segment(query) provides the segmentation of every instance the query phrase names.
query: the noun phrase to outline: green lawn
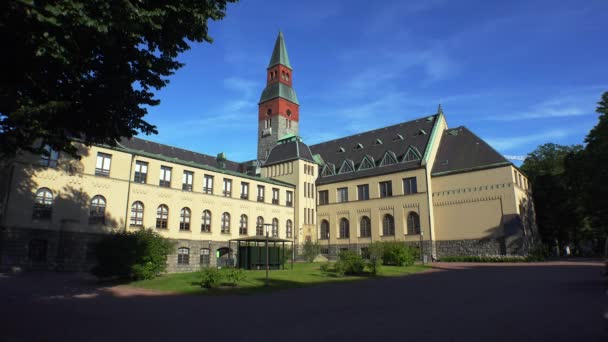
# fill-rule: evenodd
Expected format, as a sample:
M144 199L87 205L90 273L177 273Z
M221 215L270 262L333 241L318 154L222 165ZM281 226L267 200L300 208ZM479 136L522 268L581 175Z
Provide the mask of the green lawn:
M319 270L320 264L306 263L296 263L293 270L289 269L281 270L269 270L269 287L265 287L265 271L246 271L247 276L245 280L241 282L237 288L224 287L211 290L201 288L199 272L163 275L155 279L131 282L127 285L135 287L187 294L243 294L273 291L282 289L313 286L318 284L359 280L373 278L372 276L350 276L338 277L331 275L325 275ZM410 267L382 266L378 277L400 276L420 272L428 268L422 265L415 265Z

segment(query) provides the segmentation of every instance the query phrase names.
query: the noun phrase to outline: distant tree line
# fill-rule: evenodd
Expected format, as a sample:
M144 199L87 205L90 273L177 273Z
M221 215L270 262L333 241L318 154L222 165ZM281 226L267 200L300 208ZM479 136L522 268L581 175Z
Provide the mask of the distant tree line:
M588 253L599 254L603 253L608 235L608 92L604 92L596 110L599 115L599 122L588 134L585 140L585 146L579 145L566 146L550 143L542 145L528 155L521 168L527 175L532 184L532 191L535 207L537 224L542 241L546 246L562 250L567 244L573 249L572 253L584 255ZM587 244L591 249L579 248L581 243Z

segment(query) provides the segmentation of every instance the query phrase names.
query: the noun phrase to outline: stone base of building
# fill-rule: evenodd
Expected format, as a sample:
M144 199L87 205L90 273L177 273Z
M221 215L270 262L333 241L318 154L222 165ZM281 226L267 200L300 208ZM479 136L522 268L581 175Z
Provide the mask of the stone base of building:
M361 255L365 254L364 250L369 247L369 243L360 244L356 243L346 244L324 244L321 240L320 246L321 252L320 254L326 257L328 260L333 261L337 260L339 252L342 250L349 250L357 253ZM431 261L431 252L433 245L431 241L425 240L427 241L422 241L422 251L423 255L427 255L427 260ZM400 241L403 243L414 248L419 249L421 248L421 242L406 242Z
M531 243L527 237L519 236L518 235L501 238L466 240L443 240L435 241L435 245L438 258L449 256L492 256L501 255L505 256L509 255L520 256L524 256L528 255L531 247Z

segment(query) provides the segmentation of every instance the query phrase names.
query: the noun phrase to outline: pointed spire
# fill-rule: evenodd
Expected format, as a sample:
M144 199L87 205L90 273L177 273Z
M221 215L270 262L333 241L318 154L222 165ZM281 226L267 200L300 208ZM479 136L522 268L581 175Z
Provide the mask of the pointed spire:
M271 59L269 63L268 68L280 64L292 69L287 52L286 46L284 40L283 33L279 30L279 34L276 40L274 48Z
M439 103L438 107L437 114L443 114L443 111L441 103Z

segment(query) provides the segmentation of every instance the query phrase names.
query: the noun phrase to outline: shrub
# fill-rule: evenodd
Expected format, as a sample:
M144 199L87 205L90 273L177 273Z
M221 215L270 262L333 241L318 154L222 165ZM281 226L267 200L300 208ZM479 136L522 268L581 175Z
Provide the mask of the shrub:
M97 265L93 268L92 273L99 278L108 277L117 277L123 279L150 279L165 271L166 268L167 256L173 248L173 243L169 240L164 238L157 233L150 229L142 229L135 232L119 232L106 236L97 244L96 249Z
M210 289L219 287L224 277L224 275L217 268L213 267L206 267L201 269L200 274L201 283L200 283L202 287Z
M308 240L304 243L302 256L304 257L307 262L313 262L316 256L319 255L320 251L320 245L317 240L314 243Z
M383 242L382 251L382 256L383 264L385 265L406 266L410 266L414 264L418 251L414 248L406 246L402 243L398 242Z
M364 261L360 255L354 252L349 250L340 251L338 256L338 260L335 265L336 269L340 268L344 274L355 275L363 273L365 265Z
M377 275L380 269L382 263L383 247L382 242L374 242L368 246L368 250L370 259L369 258L368 265L370 271L373 275Z
M293 254L292 253L292 248L288 247L285 247L284 256L282 249L280 252L281 264L284 266L289 263L292 259Z
M225 274L225 278L229 284L236 287L241 282L246 279L246 275L245 271L239 268L231 267L229 267L222 270Z
M334 272L337 277L343 277L346 273L346 267L345 263L337 262L334 265Z
M330 263L328 262L324 263L323 262L320 266L320 270L323 275L326 276L330 275Z

